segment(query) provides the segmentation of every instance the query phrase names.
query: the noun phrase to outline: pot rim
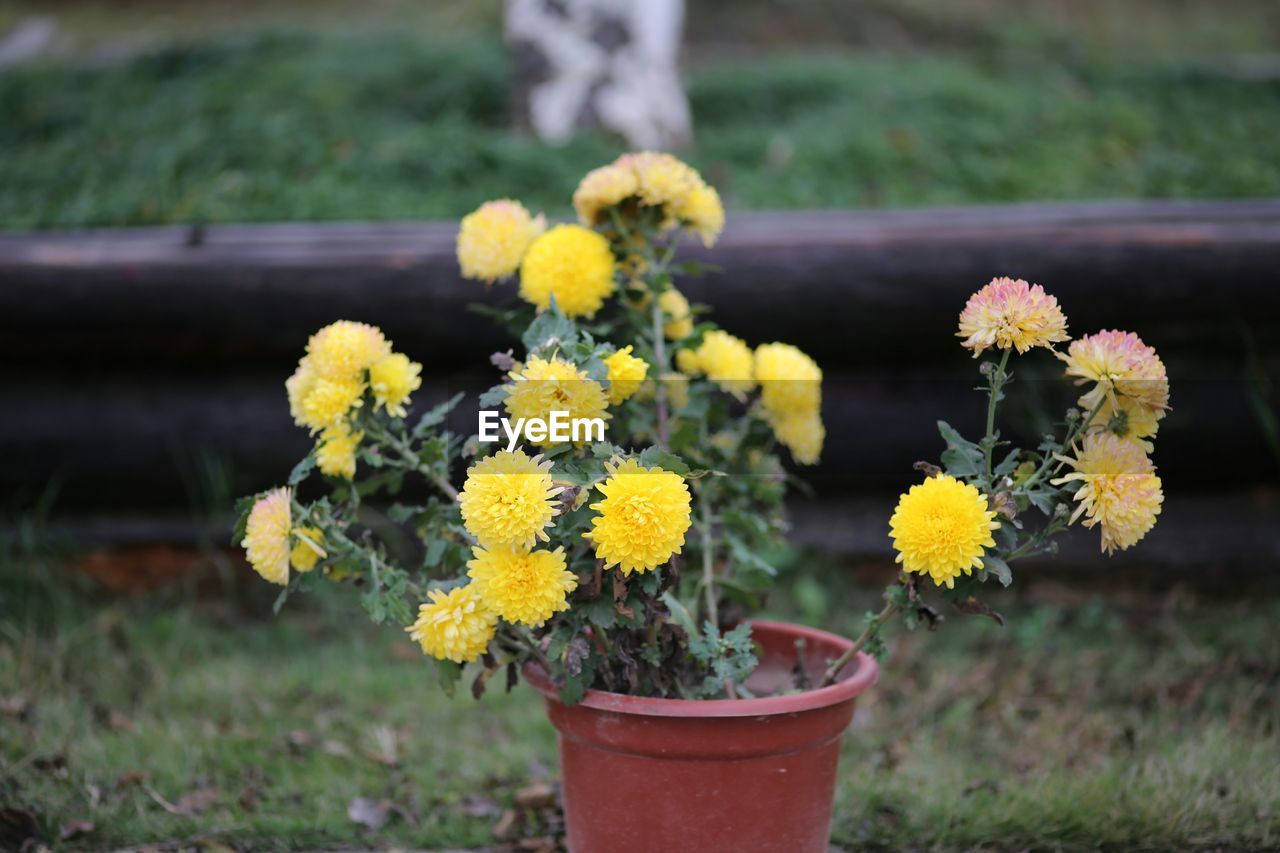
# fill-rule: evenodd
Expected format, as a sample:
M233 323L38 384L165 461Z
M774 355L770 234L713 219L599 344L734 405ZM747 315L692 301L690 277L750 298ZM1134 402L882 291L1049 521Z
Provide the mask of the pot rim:
M828 686L795 694L747 699L692 700L633 696L588 688L578 706L617 713L661 717L704 718L750 717L791 714L819 709L849 701L869 689L878 681L879 667L876 659L860 651L856 657L858 666L851 674ZM782 631L810 641L838 647L842 652L852 647L852 641L838 635L805 626L769 620L747 620L752 626ZM549 699L559 702L559 693L542 667L530 661L524 668L526 680L537 690Z

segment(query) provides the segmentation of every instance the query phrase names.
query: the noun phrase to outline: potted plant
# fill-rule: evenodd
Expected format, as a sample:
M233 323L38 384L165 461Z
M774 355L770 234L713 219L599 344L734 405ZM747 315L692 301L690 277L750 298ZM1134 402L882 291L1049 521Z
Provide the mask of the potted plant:
M986 433L974 442L940 422L945 449L900 499L888 526L902 571L856 641L800 626L751 620L776 572L762 555L785 534L786 455L799 466L817 463L823 444L821 369L805 352L782 342L751 347L700 315L674 285L697 269L676 259L682 236L692 232L710 247L724 227L721 200L693 169L668 154L636 153L587 174L573 197L580 223L550 227L512 200L490 202L462 220L456 247L463 275L490 285L516 277L520 299L490 313L520 340L520 350L494 354L495 386L479 397L475 435L457 435L444 426L459 397L410 418L410 397L421 385L421 369L371 325L341 320L315 333L286 389L292 415L317 441L281 488L243 500L237 534L254 569L288 594L322 582L352 585L374 621L399 623L432 659L447 691L465 677L478 698L496 676L510 689L522 674L543 695L560 740L568 845L575 850L826 850L839 746L857 696L875 684L883 627L896 616L909 628L938 619L930 600L940 596L966 613L991 612L976 595L987 580L1010 584L1010 563L1053 548L1052 538L1078 520L1100 528L1103 549L1128 548L1153 527L1162 493L1147 452L1168 403L1168 383L1160 359L1134 335L1109 331L1071 341L1056 299L1024 281L996 279L976 293L960 315L960 337L981 363L987 405ZM1077 408L1036 449L1010 447L995 426L1013 355L1061 345L1066 374L1085 386Z

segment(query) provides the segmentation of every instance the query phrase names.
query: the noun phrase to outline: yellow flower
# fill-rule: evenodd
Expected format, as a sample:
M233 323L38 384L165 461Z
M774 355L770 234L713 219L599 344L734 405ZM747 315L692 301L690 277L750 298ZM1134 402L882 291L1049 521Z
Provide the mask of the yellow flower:
M604 561L607 568L617 565L624 574L649 571L666 562L683 548L685 532L690 528L691 500L688 488L680 476L657 467L645 468L632 458L617 465L606 463L608 478L598 488L605 498L589 506L599 514L593 519L593 529L583 536L593 542L596 556Z
M725 214L719 194L713 187L703 184L693 189L675 208L675 215L696 232L704 245L709 248L714 245L723 230L725 222Z
M781 343L759 345L754 354L754 374L761 387L761 402L772 417L783 419L816 414L820 410L822 371L813 359L794 346Z
M293 534L296 541L290 554L289 560L292 567L300 573L304 573L313 570L318 561L326 555L321 545L323 538L322 531L318 528L310 526L294 528Z
M640 387L647 375L649 364L644 361L631 355L633 347L629 345L605 358L604 362L608 369L609 391L609 402L614 405L620 404L631 397Z
M314 389L318 378L308 356L300 360L297 368L292 376L285 382L291 416L296 424L300 426L308 426L309 417L304 406L306 400Z
M825 428L819 413L815 411L807 414L802 413L769 419L777 440L789 449L796 462L805 465L814 465L818 463L825 440Z
M1163 499L1161 479L1155 474L1155 466L1139 446L1109 433L1086 435L1075 458L1061 455L1057 458L1071 465L1074 471L1051 481L1055 485L1079 481L1080 487L1073 496L1079 503L1071 519L1072 523L1085 514L1084 527L1101 526L1101 548L1108 554L1128 548L1143 538L1154 526L1161 509Z
M664 335L669 340L679 340L693 333L693 322L689 303L684 295L674 288L668 288L658 298L659 305L669 320L664 326Z
M569 418L610 418L607 408L608 395L600 383L590 379L572 364L557 357L547 360L534 356L521 369L510 374L514 382L508 386L508 395L503 405L512 418L541 418L549 421L551 411L565 411ZM536 444L546 447L554 443L549 438ZM585 443L585 436L577 443Z
M688 203L689 195L704 185L702 179L695 170L675 157L667 153L645 151L621 156L618 162L631 166L635 171L638 181L638 194L643 205L650 206L660 206L666 208L666 217L673 217L674 213Z
M683 373L703 373L723 389L736 395L743 395L755 387L753 353L744 341L721 330L711 330L706 333L699 347L693 351L682 350L677 355L677 364Z
M287 488L278 488L266 493L256 501L250 511L246 525L246 534L240 545L246 550L246 556L253 569L269 582L280 585L287 585L289 578L289 568L291 520L291 491Z
M605 210L618 204L637 193L640 184L634 169L614 163L591 171L581 181L573 196L573 204L582 224L586 226L594 226L607 217L601 215Z
M456 254L464 278L491 283L514 274L518 269L530 245L545 229L544 216L533 217L519 202L507 199L488 202L462 219L456 242Z
M467 530L486 548L505 546L531 548L537 540L548 540L545 528L552 525L556 509L555 498L563 489L554 486L550 471L553 463L528 455L519 449L512 451L502 450L478 462L468 470L466 481L459 497L461 515Z
M356 450L363 437L363 433L353 433L347 423L343 421L326 428L321 434L321 438L316 450L317 467L324 475L353 479L356 468Z
M389 415L404 418L410 394L421 386L421 365L411 361L403 354L393 353L373 364L370 369L370 384L373 391L376 406L385 408Z
M363 379L362 372L391 352L391 346L378 328L366 324L349 321L338 321L323 328L313 335L307 344L307 351L311 364L318 376L325 379L341 381Z
M446 592L436 589L429 592L430 602L420 605L417 621L406 629L412 639L420 645L424 653L441 660L449 660L460 664L470 662L480 657L486 650L496 631L497 615L488 609L473 584Z
M991 532L1000 527L985 495L976 488L947 475L939 475L914 486L902 496L890 521L891 538L898 553L897 560L905 571L930 576L937 585L952 588L957 577L971 574L973 569L982 569L984 549L996 546Z
M994 279L971 297L960 315L958 336L964 338L963 346L972 349L975 357L991 346L1003 349L1016 348L1020 354L1038 346L1052 349L1055 343L1069 340L1066 319L1055 298L1046 293L1040 285L1029 285L1026 281L1001 277Z
M520 273L520 296L541 310L547 309L553 295L560 309L569 317L592 317L603 306L605 298L613 294L615 287L614 276L616 263L605 237L579 225L558 225L534 240L523 261Z
M490 549L473 547L474 559L467 563L471 583L487 607L500 617L510 622L538 626L555 614L568 608L567 596L577 587L577 577L566 568L564 549L532 551L505 546Z
M1165 367L1155 350L1133 333L1110 330L1083 337L1071 343L1066 354L1058 356L1066 363L1066 375L1077 378L1077 384L1097 383L1079 399L1079 405L1089 412L1103 400L1114 402L1125 398L1158 422L1169 408L1169 384Z
M302 424L309 427L313 433L330 427L342 421L350 411L361 406L365 387L363 380L349 378L345 379L335 379L319 378L301 404Z

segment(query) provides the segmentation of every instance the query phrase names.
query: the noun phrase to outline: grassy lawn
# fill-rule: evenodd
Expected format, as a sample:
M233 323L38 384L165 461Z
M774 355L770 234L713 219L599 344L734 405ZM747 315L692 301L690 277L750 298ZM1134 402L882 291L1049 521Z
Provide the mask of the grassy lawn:
M0 631L0 790L8 807L31 815L54 847L200 844L209 850L328 847L473 847L494 843L493 830L524 785L555 780L554 737L531 690L449 700L435 690L430 666L392 628L374 629L340 596L295 601L275 620L250 581L253 605L163 591L146 598L99 600L44 589L65 584L42 565L4 569ZM1003 606L1010 625L951 617L939 636L909 635L893 642L881 684L863 703L845 740L833 840L844 847L955 849L983 845L1038 849L1258 847L1280 845L1280 653L1274 641L1280 594L1221 601L1178 589L1156 594L1112 589L1103 594L1033 580ZM870 588L844 583L829 568L819 575L791 575L775 611L847 632L873 597ZM348 819L348 806L359 797L381 804L388 821L376 831ZM58 834L76 821L92 822L93 830L61 843ZM537 837L545 828L535 818L513 832Z
M343 35L320 31L229 33L153 47L130 59L109 63L74 60L15 69L0 75L0 228L192 222L457 217L488 198L510 195L560 216L581 173L619 153L617 140L588 136L556 150L507 129L507 63L500 44L487 30L459 25L462 34L450 40L376 30ZM786 43L757 56L705 50L688 75L698 143L687 156L723 190L730 208L866 207L1113 197L1227 197L1280 195L1280 76L1240 75L1199 53L1170 57L1165 49L1134 47L1134 54L1090 51L1048 26L1021 29L974 29L969 51L940 38L924 50L894 50L869 35L856 49L810 48L802 54ZM1256 45L1242 36L1225 40L1242 51Z

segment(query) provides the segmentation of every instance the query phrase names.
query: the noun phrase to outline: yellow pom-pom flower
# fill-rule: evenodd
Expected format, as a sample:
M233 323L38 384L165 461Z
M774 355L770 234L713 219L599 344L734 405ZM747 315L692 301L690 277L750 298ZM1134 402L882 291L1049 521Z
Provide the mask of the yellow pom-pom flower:
M744 341L721 330L712 330L707 332L698 348L692 351L682 350L677 354L677 363L681 371L687 373L694 372L704 374L726 391L741 396L755 388L754 369L754 357L751 349Z
M474 585L469 584L446 592L436 589L429 592L429 603L420 604L417 620L406 629L412 639L419 644L424 653L441 660L448 660L461 664L476 660L485 652L496 631L497 615L487 608Z
M345 420L348 413L362 405L366 386L363 380L352 378L335 379L318 378L301 404L302 424L309 427L313 433L328 428Z
M772 417L781 419L812 416L820 410L822 372L815 361L796 347L781 342L757 346L754 357L754 374L761 387L761 402Z
M509 387L504 405L511 418L540 418L549 421L552 411L565 411L569 418L610 418L607 408L608 395L601 383L590 379L574 365L557 357L547 360L536 356L510 375L514 381ZM537 444L546 448L554 443L549 437ZM583 443L587 440L584 434L578 443Z
M421 365L412 361L402 354L394 353L381 359L370 367L370 383L376 407L384 407L388 414L397 417L404 417L411 393L421 386Z
M679 475L659 468L645 468L632 458L618 465L606 464L607 480L597 487L604 496L603 500L589 506L599 514L593 520L593 529L583 535L593 543L596 556L604 561L606 569L617 565L624 574L649 571L667 562L673 554L680 554L690 523L691 499L688 487Z
M300 426L309 426L310 417L306 411L305 402L315 388L318 378L309 357L305 357L300 360L297 368L292 376L285 382L291 416L296 424Z
M796 462L805 465L814 465L818 463L825 440L825 427L819 413L815 412L802 413L770 418L770 423L779 442L788 448Z
M504 199L488 202L462 219L456 242L456 253L463 277L488 283L513 275L519 268L531 243L546 229L544 216L533 217L524 206L514 200Z
M605 219L605 212L638 192L639 181L634 169L615 163L591 171L581 181L573 196L573 204L581 223L586 226L593 226Z
M1052 344L1069 340L1066 318L1054 297L1046 293L1040 285L1029 285L1026 281L1001 277L994 279L971 297L960 315L958 336L964 339L962 345L973 350L974 358L990 347L1005 349L1015 348L1021 355L1034 347L1054 348Z
M338 321L319 330L308 342L307 353L312 366L320 378L339 381L363 379L362 373L380 359L390 354L391 346L377 327L350 321Z
M247 559L253 569L267 581L280 585L287 585L289 578L291 518L291 491L287 488L278 488L266 493L256 501L250 511L246 525L246 534L240 545L245 549Z
M964 483L948 475L939 475L916 485L901 497L890 522L890 534L904 571L930 576L937 585L952 588L956 578L983 567L984 549L996 546L991 532L1000 527L985 495L972 485Z
M568 596L577 586L577 577L566 568L564 549L531 551L521 548L501 546L493 548L473 547L474 559L467 563L471 584L488 608L508 622L539 626L555 614L568 608Z
M545 541L549 538L544 528L551 526L556 512L556 497L563 489L554 485L550 472L553 463L526 455L521 449L510 451L502 450L478 462L469 469L464 486L459 496L460 512L467 530L487 549L507 546L529 549L539 540Z
M313 570L318 561L327 555L322 546L323 538L322 531L318 528L310 526L294 528L293 534L296 541L290 554L290 566L302 574Z
M1059 459L1069 464L1075 470L1050 482L1056 485L1080 482L1074 498L1079 504L1071 519L1074 523L1083 513L1086 527L1101 526L1101 549L1109 554L1118 549L1127 549L1142 539L1154 526L1161 510L1163 498L1161 481L1155 472L1155 466L1138 445L1108 433L1085 436L1075 458L1059 455Z
M547 309L553 296L565 316L591 318L603 305L605 299L614 293L616 261L610 250L608 241L600 234L578 225L558 225L533 241L523 261L520 272L520 296L541 310Z
M1169 408L1169 385L1165 366L1153 348L1145 344L1135 333L1110 330L1082 337L1072 342L1066 354L1059 357L1066 363L1066 375L1076 378L1078 384L1095 383L1094 387L1080 397L1079 405L1089 412L1105 400L1116 401L1123 398L1155 420L1161 419Z
M690 305L685 296L674 288L668 288L658 298L659 305L668 319L664 326L664 335L669 340L676 341L688 336L693 333L693 323Z
M675 209L675 215L698 235L704 245L709 248L714 245L724 228L725 214L719 194L713 187L702 184L692 190Z
M643 360L631 355L633 347L629 345L605 358L604 362L608 369L609 391L609 402L613 405L619 404L630 398L641 386L647 375L649 364Z
M345 478L349 480L354 478L356 467L356 451L364 433L353 432L345 420L326 428L321 434L320 441L316 449L317 468L325 475Z
M691 194L704 185L697 171L668 153L644 151L621 156L618 162L634 168L638 181L638 194L643 205L665 207L667 217L674 218L677 211L687 204Z

